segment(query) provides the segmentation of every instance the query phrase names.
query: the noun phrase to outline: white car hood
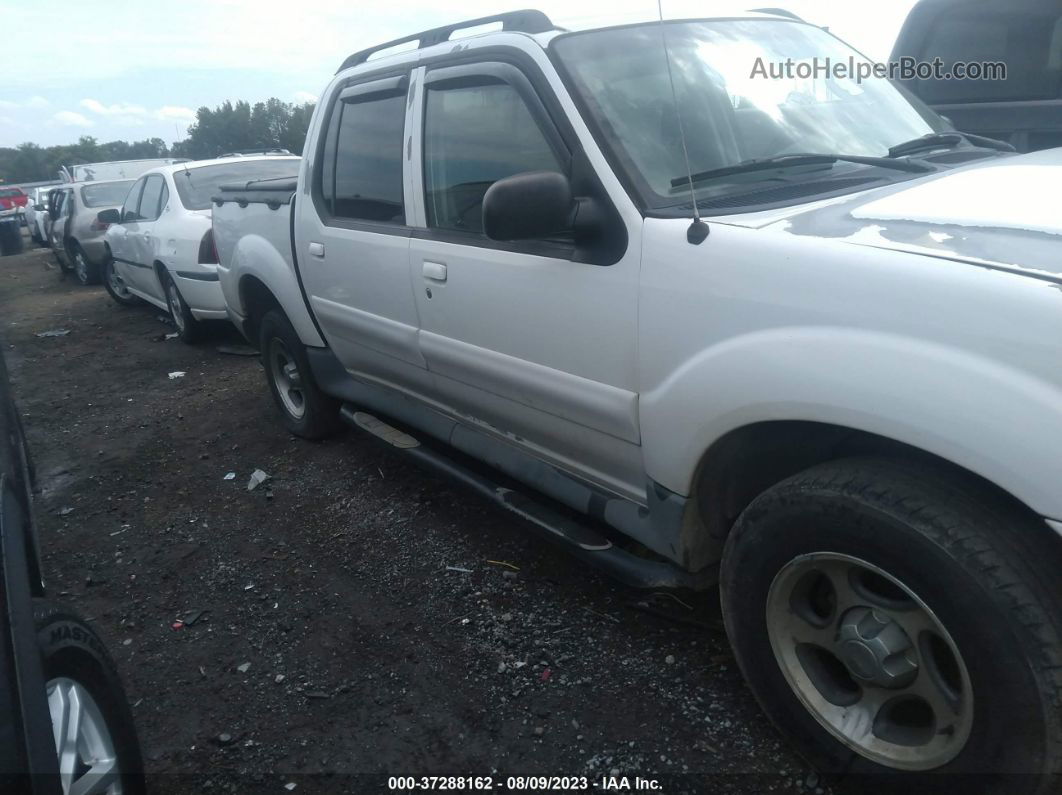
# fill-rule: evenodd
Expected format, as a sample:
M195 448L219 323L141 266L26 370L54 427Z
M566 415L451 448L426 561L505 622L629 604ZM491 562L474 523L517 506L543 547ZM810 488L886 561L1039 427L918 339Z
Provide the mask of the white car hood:
M1053 281L1062 281L1062 206L1057 197L1057 186L1062 183L1062 148L1021 155L993 158L895 185L798 208L725 219L729 222L795 235L839 239L851 244L908 252L1012 271Z

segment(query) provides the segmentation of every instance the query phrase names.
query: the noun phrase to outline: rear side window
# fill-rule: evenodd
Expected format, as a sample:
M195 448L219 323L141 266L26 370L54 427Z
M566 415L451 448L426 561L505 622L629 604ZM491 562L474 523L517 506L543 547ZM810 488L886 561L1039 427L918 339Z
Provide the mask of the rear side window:
M297 177L301 161L297 158L273 158L269 159L234 159L227 163L198 167L192 166L173 172L172 176L182 205L189 210L204 210L210 208L212 198L219 194L221 185L242 184L254 181Z
M137 220L137 210L140 196L143 189L145 180L141 179L135 183L125 198L121 211L121 222L131 222Z
M149 221L157 219L161 211L160 202L165 186L164 178L159 175L150 175L146 180L139 205L137 220Z
M1007 80L931 79L919 81L917 93L929 103L946 103L1056 99L1062 96L1062 9L1053 3L1040 6L1003 11L983 7L965 8L959 4L950 5L932 24L922 56L923 60L941 59L949 72L957 61L1006 63Z
M487 189L497 180L523 172L546 170L564 172L563 168L547 139L519 93L508 83L494 82L480 85L429 89L425 108L424 161L427 220L428 227L482 234L482 201Z
M321 191L334 217L400 224L405 224L402 158L406 96L405 92L365 97L355 102L339 102L335 105L325 148Z

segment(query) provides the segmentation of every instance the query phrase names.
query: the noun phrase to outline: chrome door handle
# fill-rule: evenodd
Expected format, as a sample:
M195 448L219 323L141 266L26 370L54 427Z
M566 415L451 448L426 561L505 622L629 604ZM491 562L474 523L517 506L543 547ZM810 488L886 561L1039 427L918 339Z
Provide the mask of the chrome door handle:
M435 281L445 282L447 278L447 268L445 264L429 261L423 261L423 274L425 278Z
M319 258L324 258L325 254L325 249L324 244L317 242L311 242L308 246L308 251L311 256Z

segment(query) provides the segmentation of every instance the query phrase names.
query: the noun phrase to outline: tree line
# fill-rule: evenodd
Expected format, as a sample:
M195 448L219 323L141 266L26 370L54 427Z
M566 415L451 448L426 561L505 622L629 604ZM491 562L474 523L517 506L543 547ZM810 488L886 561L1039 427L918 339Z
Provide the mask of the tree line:
M227 152L255 149L283 148L300 155L314 107L313 103L294 104L271 98L254 104L243 101L226 101L213 109L203 106L198 109L195 122L188 127L186 138L170 147L158 137L134 142L120 141L100 142L92 136L81 136L77 143L45 147L29 142L13 147L0 147L0 181L8 184L51 180L55 179L60 167L82 163L162 157L211 158Z

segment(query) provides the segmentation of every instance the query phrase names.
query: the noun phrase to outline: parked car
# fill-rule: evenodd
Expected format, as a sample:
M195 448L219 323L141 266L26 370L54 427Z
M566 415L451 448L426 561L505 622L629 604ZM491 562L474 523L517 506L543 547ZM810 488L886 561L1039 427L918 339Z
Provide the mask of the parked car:
M72 609L47 597L40 570L40 557L32 504L32 472L19 417L12 401L4 361L0 354L0 595L0 715L0 791L7 793L64 793L134 794L144 792L141 753L131 713L117 670L95 630Z
M45 227L45 221L47 217L46 207L48 194L54 186L43 186L32 189L25 211L26 226L30 229L31 240L41 245L46 245L47 239Z
M101 210L120 207L134 182L130 180L101 182L71 183L58 189L53 208L50 212L52 223L49 235L49 243L64 271L72 271L82 285L96 284L109 255L104 239L107 225L99 222L97 215Z
M563 32L539 12L518 12L421 33L349 56L323 93L310 122L299 179L225 187L212 211L220 281L231 316L262 352L267 381L284 424L297 435L316 439L335 430L341 418L515 512L579 555L640 587L720 585L724 621L739 664L762 707L800 752L827 773L920 791L1056 792L1062 767L1062 455L1062 258L1062 220L1051 200L1062 150L1016 155L1000 144L950 132L945 120L889 83L824 76L786 81L749 77L755 62L863 59L815 25L766 14ZM504 30L450 41L461 28L490 22ZM556 503L592 519L578 525ZM412 43L416 48L391 56L379 50Z
M132 180L137 178L149 170L166 165L188 161L188 158L152 158L121 161L113 161L85 164L79 164L61 167L59 171L59 177L65 182Z
M19 187L8 187L0 186L0 211L20 210L24 211L28 203L29 198L25 192Z
M300 158L271 156L210 160L167 166L148 172L135 183L121 210L104 210L97 215L97 224L107 226L103 279L107 291L118 304L129 305L145 301L170 312L182 340L190 344L202 337L204 321L228 319L225 303L218 281L210 213L211 200L220 184L296 176Z
M1007 141L1022 152L1062 146L1062 0L1015 0L1003 4L990 0L921 0L912 8L895 44L892 60L908 57L929 62L939 57L950 75L956 62L993 62L1006 64L1005 79L940 79L932 77L902 81L907 88L953 122L961 130Z

